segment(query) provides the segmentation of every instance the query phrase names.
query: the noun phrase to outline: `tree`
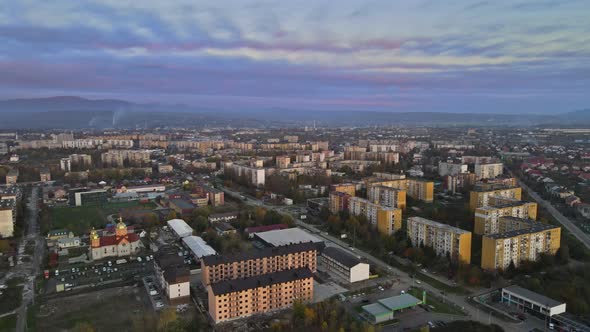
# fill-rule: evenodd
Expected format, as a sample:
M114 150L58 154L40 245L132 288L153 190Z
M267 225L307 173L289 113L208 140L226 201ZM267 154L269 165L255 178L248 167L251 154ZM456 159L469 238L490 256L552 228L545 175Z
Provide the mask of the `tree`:
M569 256L570 258L569 252L569 248L567 244L565 244L561 246L557 252L557 257L560 264L567 264L569 261Z
M167 216L167 220L175 219L177 218L177 214L175 210L171 210L168 214Z
M313 323L316 317L316 314L314 309L309 307L306 307L304 311L304 321L306 326L311 326Z
M90 323L86 322L80 322L76 323L73 329L73 331L78 332L94 332L95 330L93 326Z

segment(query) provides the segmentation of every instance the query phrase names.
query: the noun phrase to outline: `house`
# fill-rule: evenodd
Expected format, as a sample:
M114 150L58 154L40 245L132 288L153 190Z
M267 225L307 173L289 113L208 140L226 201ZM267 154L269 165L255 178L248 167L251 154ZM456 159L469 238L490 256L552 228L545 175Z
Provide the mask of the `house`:
M212 214L208 217L208 221L213 224L213 223L220 222L231 222L238 219L239 217L239 212L229 212L225 213L222 213Z
M577 204L581 203L581 199L578 197L574 195L572 195L565 198L565 202L568 206L572 207Z
M219 222L214 225L214 229L216 230L219 235L225 235L234 234L236 233L236 229L228 223L224 222Z
M79 247L81 242L79 237L66 237L64 238L59 238L57 241L58 248L63 249L78 247Z
M156 277L162 290L166 294L170 304L177 305L191 302L190 301L190 271L183 258L177 255L173 248L164 248L159 250L154 261L154 268Z

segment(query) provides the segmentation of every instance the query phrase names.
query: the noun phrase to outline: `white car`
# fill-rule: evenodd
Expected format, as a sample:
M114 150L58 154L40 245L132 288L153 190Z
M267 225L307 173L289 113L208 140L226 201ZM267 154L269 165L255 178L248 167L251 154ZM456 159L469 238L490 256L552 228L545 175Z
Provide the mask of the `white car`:
M7 285L2 284L1 286L0 284L0 289L7 289L8 288Z
M164 306L162 302L157 302L155 305L156 308L162 308Z

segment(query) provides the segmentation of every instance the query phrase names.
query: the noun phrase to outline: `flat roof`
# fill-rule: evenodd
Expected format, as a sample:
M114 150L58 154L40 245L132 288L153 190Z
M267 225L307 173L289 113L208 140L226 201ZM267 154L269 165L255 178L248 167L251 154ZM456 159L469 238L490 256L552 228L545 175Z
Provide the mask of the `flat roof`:
M459 228L446 224L438 222L421 217L409 217L407 221L414 220L420 223L426 224L439 229L443 229L451 231L458 234L472 233L468 231L460 228Z
M297 269L291 269L263 275L240 279L222 281L217 283L211 284L211 288L214 295L220 295L252 289L298 280L312 278L313 275L309 268L299 268Z
M532 224L530 228L521 229L509 231L508 232L485 235L485 237L495 239L510 238L515 236L524 234L535 233L551 229L559 228L559 226L552 225L539 222Z
M555 307L564 304L560 302L545 296L532 291L521 287L517 285L513 285L508 287L504 287L503 290L505 290L515 294L518 296L544 306Z
M214 265L231 263L241 261L253 260L268 257L280 256L295 253L310 251L319 251L323 243L318 243L306 242L304 243L300 243L277 247L267 248L256 250L244 251L231 255L212 255L203 257L202 259L204 266L212 266Z
M323 241L315 236L299 228L289 228L285 229L275 230L265 232L257 233L256 234L257 237L268 244L275 247L282 246L290 244L298 243L311 242L318 243Z
M422 301L409 294L405 293L400 295L378 300L378 304L379 303L392 311L399 310L406 308L415 306L423 302Z
M372 303L374 304L369 304L361 307L363 310L371 315L376 317L381 316L389 315L391 314L391 310L390 310L379 303Z

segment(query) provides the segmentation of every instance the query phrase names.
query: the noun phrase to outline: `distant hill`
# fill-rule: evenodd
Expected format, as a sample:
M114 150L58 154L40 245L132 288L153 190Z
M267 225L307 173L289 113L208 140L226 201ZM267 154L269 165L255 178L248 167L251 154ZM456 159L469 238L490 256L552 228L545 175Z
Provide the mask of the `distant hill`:
M315 122L318 126L377 126L390 125L413 126L520 126L590 125L590 109L569 112L556 115L473 113L409 112L339 111L319 111L284 109L273 109L259 110L245 109L230 111L205 109L183 105L141 104L115 99L102 99L94 100L72 96L59 96L44 98L0 100L0 112L4 121L0 121L0 128L61 128L65 129L86 128L115 128L169 126L193 126L198 127L209 126L254 127L311 125Z

